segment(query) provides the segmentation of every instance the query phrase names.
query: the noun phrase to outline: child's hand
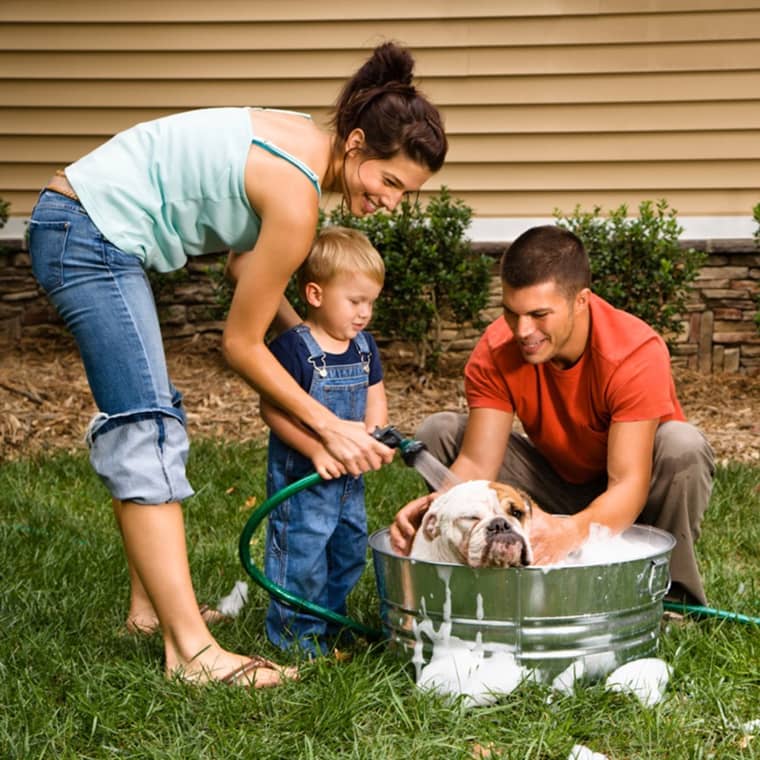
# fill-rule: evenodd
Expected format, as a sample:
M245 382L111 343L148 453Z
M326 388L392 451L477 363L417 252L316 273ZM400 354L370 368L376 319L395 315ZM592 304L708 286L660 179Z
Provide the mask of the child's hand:
M326 480L340 477L348 472L344 466L336 459L322 446L319 450L312 455L311 459L315 469L322 478Z

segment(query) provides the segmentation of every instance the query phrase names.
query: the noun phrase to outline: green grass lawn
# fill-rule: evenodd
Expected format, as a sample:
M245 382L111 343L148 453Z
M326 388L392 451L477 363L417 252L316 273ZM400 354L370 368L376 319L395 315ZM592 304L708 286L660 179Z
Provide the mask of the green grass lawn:
M160 638L125 636L121 631L127 596L127 575L107 493L91 472L85 454L52 456L0 465L0 758L415 758L471 758L474 745L496 745L502 758L566 758L576 742L617 760L633 758L760 758L760 736L742 741L741 724L760 717L760 627L721 620L663 624L657 653L675 669L664 702L645 710L633 697L605 692L601 684L582 688L573 696L550 700L548 687L526 683L494 706L468 710L416 690L412 671L383 646L356 647L352 661L338 665L321 662L304 666L302 681L271 690L249 691L217 685L193 687L163 679ZM186 503L186 527L198 599L213 602L246 577L237 557L237 541L254 499L263 501L265 451L252 445L195 442L189 471L199 493ZM760 467L734 466L720 469L698 548L709 598L713 606L760 617ZM424 490L417 473L397 463L367 477L370 531L387 525L398 507ZM268 596L251 582L249 602L235 622L214 629L224 646L286 659L268 645L262 627ZM371 564L352 598L351 616L371 626L379 625L378 604ZM253 539L263 541L263 527Z

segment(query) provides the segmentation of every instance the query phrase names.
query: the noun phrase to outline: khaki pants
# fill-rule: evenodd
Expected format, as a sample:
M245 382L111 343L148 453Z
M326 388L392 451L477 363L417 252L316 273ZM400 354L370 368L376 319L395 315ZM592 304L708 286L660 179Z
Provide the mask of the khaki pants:
M688 603L707 604L693 546L700 535L700 525L711 495L714 464L712 448L700 432L689 423L673 421L660 424L655 437L652 475L648 499L637 521L670 532L676 540L670 563L672 586L668 596ZM564 481L524 435L513 432L497 480L523 488L545 510L554 514L574 514L583 509L606 488L606 476L588 484L576 485ZM438 460L449 466L455 460L460 448L467 418L463 413L439 412L425 419L415 435Z

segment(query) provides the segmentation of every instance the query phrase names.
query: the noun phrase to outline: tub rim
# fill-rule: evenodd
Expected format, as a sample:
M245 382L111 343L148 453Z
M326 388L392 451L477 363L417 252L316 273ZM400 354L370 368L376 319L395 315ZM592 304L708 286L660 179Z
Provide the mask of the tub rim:
M656 537L668 545L650 547L653 551L637 556L610 562L597 562L582 564L569 564L535 565L516 567L499 568L485 567L471 567L462 563L440 562L413 558L399 554L390 546L389 527L381 528L372 532L368 539L368 545L373 552L393 559L402 562L440 567L465 568L479 572L496 572L545 573L553 571L595 567L604 567L648 560L661 556L672 551L676 544L676 538L667 531L653 526L634 524L622 532L623 536L632 532L637 533L638 537L649 536Z

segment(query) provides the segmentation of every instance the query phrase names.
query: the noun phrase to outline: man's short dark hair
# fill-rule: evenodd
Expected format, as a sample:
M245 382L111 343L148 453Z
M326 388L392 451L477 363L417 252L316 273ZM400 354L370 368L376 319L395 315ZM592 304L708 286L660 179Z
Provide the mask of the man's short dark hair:
M500 265L500 274L502 281L512 288L522 288L553 281L568 298L572 298L582 289L590 286L591 277L589 260L582 242L574 233L555 225L545 225L531 228L519 236L511 245L502 257Z

